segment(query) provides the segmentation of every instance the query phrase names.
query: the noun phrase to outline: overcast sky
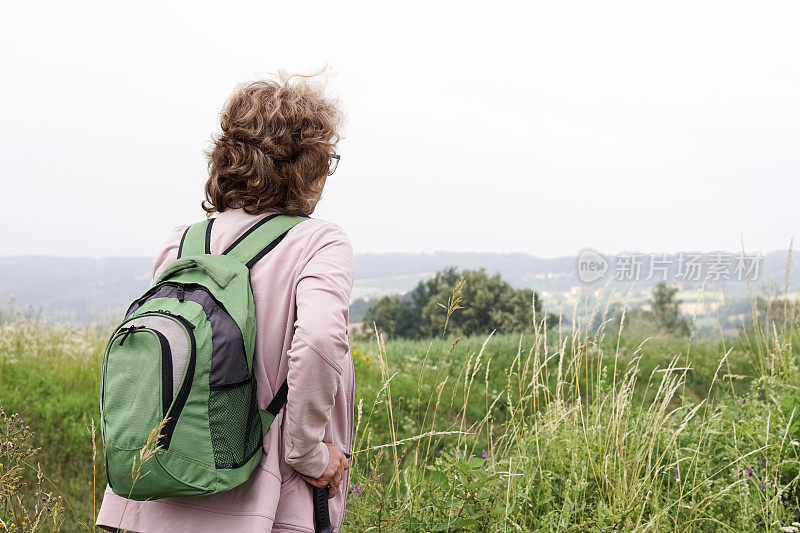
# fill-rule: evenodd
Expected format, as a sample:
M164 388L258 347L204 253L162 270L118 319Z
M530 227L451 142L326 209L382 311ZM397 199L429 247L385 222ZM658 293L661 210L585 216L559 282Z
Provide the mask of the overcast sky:
M16 2L4 4L0 46L2 125L0 132L0 170L4 215L0 235L0 255L153 256L172 227L199 220L206 166L202 151L218 128L220 106L237 84L277 70L304 71L328 64L328 91L340 99L348 117L339 165L314 216L337 222L348 232L356 251L521 251L544 257L571 255L588 246L605 252L740 249L765 252L786 247L800 227L800 6L797 2L609 1L559 2L485 2L480 9L467 2L215 2L213 6L197 2Z

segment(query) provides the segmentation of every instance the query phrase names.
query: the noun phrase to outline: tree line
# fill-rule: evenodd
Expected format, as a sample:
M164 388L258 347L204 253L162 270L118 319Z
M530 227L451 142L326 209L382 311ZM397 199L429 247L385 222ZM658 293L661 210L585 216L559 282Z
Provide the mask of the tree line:
M489 276L485 269L457 271L456 267L450 267L436 273L429 279L419 282L413 290L401 296L384 296L365 311L361 334L373 333L373 324L381 331L394 338L418 339L435 337L445 332L456 335L487 334L493 331L512 333L533 329L534 321L538 324L542 321L542 303L538 293L528 288L515 289L498 274ZM636 324L650 331L656 330L675 336L688 336L689 324L679 311L680 300L676 299L677 289L660 282L653 290L649 310L635 309L629 311L627 321L632 325ZM618 304L604 317L618 328L622 313ZM559 320L569 321L547 312L545 323L547 330L558 326ZM598 313L593 319L592 330L599 327L604 318Z

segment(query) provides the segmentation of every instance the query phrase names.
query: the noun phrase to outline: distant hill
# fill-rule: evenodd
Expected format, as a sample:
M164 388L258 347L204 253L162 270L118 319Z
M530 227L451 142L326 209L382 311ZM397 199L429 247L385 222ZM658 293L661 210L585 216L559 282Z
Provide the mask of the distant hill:
M0 298L6 300L13 296L16 305L29 314L39 314L53 319L87 321L117 320L132 299L146 290L151 280L151 259L139 257L91 259L36 256L0 257ZM544 259L521 253L498 254L486 253L435 252L415 254L410 253L356 254L356 272L351 321L358 322L372 299L385 295L405 293L437 271L449 266L465 269L485 268L490 274L498 273L513 286L534 288L547 300L556 300L562 295L578 293L582 284L576 274L577 257ZM765 255L760 265L759 279L753 285L760 290L768 283L783 289L786 266L786 252L773 252ZM791 270L790 287L796 290L800 287L800 266L795 256ZM734 294L747 292L747 283L726 280L725 291ZM669 282L688 290L698 288L702 283L676 280L672 271ZM659 280L637 281L637 287L647 289ZM611 282L618 287L627 286L630 282ZM597 282L589 287L597 288L601 283ZM612 268L614 258L608 258Z
M29 313L38 314L55 319L86 321L95 320L116 320L132 300L149 286L151 279L152 259L138 257L123 257L98 259L33 256L0 257L0 295L6 298L13 296L16 306L24 308Z

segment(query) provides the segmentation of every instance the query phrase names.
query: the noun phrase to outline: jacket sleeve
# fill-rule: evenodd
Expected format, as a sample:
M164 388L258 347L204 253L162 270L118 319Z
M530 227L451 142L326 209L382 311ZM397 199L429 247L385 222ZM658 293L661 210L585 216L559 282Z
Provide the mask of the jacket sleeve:
M323 441L326 426L329 421L335 395L342 382L346 359L350 354L348 331L348 309L354 274L354 260L352 246L343 230L335 224L329 224L316 231L310 238L308 250L314 250L297 277L296 294L296 318L293 339L288 354L288 378L289 389L283 428L284 461L300 473L316 478L323 474L328 465L329 453Z
M184 233L189 226L185 225L173 228L169 235L162 245L160 253L154 260L152 264L152 283L156 280L161 273L165 269L177 259L178 249Z

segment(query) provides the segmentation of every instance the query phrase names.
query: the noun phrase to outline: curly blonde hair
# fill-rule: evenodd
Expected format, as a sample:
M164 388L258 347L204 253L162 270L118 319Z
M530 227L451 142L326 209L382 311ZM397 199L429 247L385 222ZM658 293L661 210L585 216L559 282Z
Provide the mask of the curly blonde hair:
M213 146L207 152L209 176L205 186L206 199L201 204L208 215L234 208L241 208L249 214L259 214L270 208L292 215L312 213L321 196L331 156L338 141L342 115L337 101L324 95L324 88L314 80L316 75L288 75L281 71L275 79L253 81L239 86L226 103L221 114L221 132L213 141Z

